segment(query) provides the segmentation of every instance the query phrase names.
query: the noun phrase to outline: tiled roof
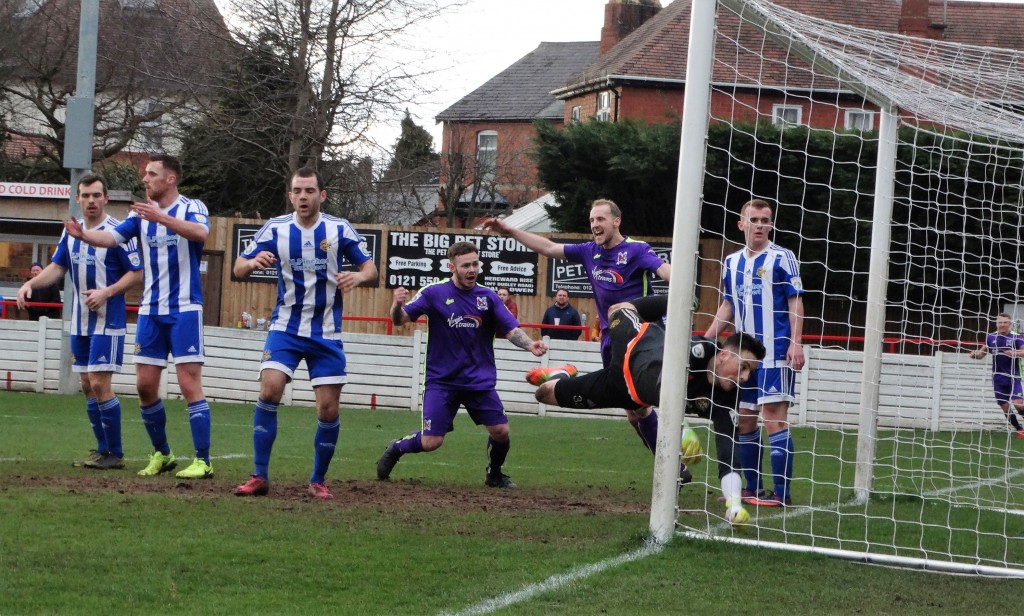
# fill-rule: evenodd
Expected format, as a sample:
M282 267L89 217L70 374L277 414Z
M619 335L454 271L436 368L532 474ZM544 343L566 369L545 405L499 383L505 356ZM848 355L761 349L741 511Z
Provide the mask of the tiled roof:
M562 84L558 92L568 94L606 81L609 77L658 80L684 80L692 0L675 0L594 63ZM944 41L1024 50L1024 4L1006 4L951 1L948 4ZM901 8L901 0L774 0L775 4L799 12L831 21L891 33L898 33ZM767 65L747 66L768 83L772 70L779 71L779 83L783 83L781 72L791 69L784 64ZM737 18L730 11L720 11L718 23L720 31L735 34L739 26ZM723 73L721 64L716 64L714 80L720 83L741 83L748 80L739 75ZM942 0L931 0L930 21L939 22L942 18ZM736 63L741 67L757 61L754 54ZM777 49L765 55L781 57L783 50ZM794 79L791 73L787 78L792 85Z
M436 119L440 121L527 121L537 118L562 119L564 105L549 93L598 58L598 41L582 42L546 42L440 113Z

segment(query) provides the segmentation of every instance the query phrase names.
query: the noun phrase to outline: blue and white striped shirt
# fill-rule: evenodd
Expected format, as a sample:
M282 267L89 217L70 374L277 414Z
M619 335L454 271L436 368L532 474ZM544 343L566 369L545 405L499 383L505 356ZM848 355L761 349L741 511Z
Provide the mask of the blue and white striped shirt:
M142 265L136 242L133 238L121 246L112 248L94 247L81 240L72 238L65 233L60 238L52 261L69 272L72 283L71 298L72 314L66 328L70 334L79 336L104 335L124 335L126 326L126 302L123 294L112 296L96 311L91 311L82 303L82 291L105 288L115 283L128 272L141 269ZM108 217L94 229L99 230L111 230L120 223L116 218Z
M804 293L799 271L799 265L793 252L773 243L761 252L748 257L744 248L726 257L723 273L723 298L733 305L733 317L737 330L753 335L764 344L767 353L762 365L770 368L784 366L792 335L788 298Z
M268 251L276 255L278 268L278 301L271 317L270 330L285 332L302 337L340 339L343 300L341 291L337 287L336 276L342 269L344 258L357 267L371 258L361 246L361 238L347 220L322 213L313 228L307 229L297 224L294 213L268 220L240 256L252 258L261 251Z
M176 234L161 224L143 220L133 213L125 220L110 231L120 244L137 237L144 266L144 289L140 304L140 314L152 314L165 315L202 309L202 286L200 266L204 242L190 241ZM163 211L180 220L199 223L209 228L208 210L203 202L179 195L178 199Z

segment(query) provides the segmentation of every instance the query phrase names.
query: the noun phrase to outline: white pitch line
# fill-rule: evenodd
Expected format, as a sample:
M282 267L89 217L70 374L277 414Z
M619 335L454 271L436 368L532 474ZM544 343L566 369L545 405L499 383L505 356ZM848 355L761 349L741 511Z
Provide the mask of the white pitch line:
M492 613L523 601L530 599L539 594L551 591L576 581L604 571L611 568L647 557L658 553L664 549L663 545L648 541L643 547L628 553L606 560L576 568L566 573L552 576L542 582L529 585L517 591L497 596L457 612L442 612L441 616L473 616Z

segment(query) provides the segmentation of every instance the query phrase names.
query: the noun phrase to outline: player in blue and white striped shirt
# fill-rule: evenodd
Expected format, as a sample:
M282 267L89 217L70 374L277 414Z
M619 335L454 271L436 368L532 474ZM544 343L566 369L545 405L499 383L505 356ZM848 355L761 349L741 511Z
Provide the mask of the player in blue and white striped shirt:
M763 199L753 199L742 206L738 225L745 238L745 247L727 257L723 269L723 300L705 337L715 340L730 320L738 331L754 335L766 348L767 352L758 375L758 388L744 390L739 415L739 450L747 485L744 494L748 503L761 506L784 506L790 503L789 489L792 477L794 448L788 421L788 408L795 400L795 373L803 367L805 361L801 343L803 322L802 284L798 263L793 252L769 241L773 223L773 207ZM774 490L761 495L761 438L757 423L758 405L768 433L772 473L774 477Z
M112 230L85 230L74 220L64 223L68 234L96 246L112 247L136 239L144 266L144 286L136 335L135 365L142 419L155 450L148 465L138 473L144 476L155 475L172 470L177 465L166 437L166 415L159 391L162 372L166 368L168 353L173 354L179 386L187 403L195 453L193 464L176 474L181 478L203 478L213 476L209 457L210 441L210 409L202 390L201 375L204 359L200 260L209 229L208 213L204 203L178 194L177 185L182 176L181 164L175 157L161 154L152 156L143 176L148 202L132 204L132 214Z
M121 434L121 406L111 387L113 373L121 371L126 321L125 291L142 282L141 261L134 240L115 249L97 248L63 234L50 264L35 278L25 283L18 292L19 307L31 298L33 288L54 284L70 272L72 286L68 294L71 301L71 319L66 325L70 338L74 372L79 373L82 390L86 397L86 410L98 446L85 461L75 465L96 469L124 468ZM79 179L76 198L82 209L84 225L89 229L111 229L120 222L104 213L108 197L105 182L99 176L87 175Z
M361 238L347 220L321 213L321 205L327 196L320 174L310 168L301 168L291 176L288 196L294 210L291 214L271 219L259 231L252 242L236 260L233 271L238 278L248 277L253 271L278 265L278 298L265 344L260 375L261 387L253 418L254 472L250 480L233 490L238 496L263 496L269 491L269 461L277 430L277 412L285 389L300 361L305 360L316 397L318 424L314 439L314 462L308 490L312 496L325 500L334 498L325 484L325 476L334 454L339 434L338 406L341 390L346 380L346 361L341 335L342 295L362 283L378 279L377 269L361 245ZM358 272L342 271L344 259L356 266Z

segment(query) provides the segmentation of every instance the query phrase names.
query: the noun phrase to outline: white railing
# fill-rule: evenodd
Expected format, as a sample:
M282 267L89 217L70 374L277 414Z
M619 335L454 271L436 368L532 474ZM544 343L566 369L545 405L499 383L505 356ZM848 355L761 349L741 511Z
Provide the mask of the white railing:
M988 360L974 361L961 354L939 352L932 356L884 354L881 376L880 427L926 428L940 430L1004 429L1005 421L993 402ZM419 410L422 390L422 363L425 351L425 339L419 331L413 337L370 334L344 334L348 379L342 394L343 407ZM863 353L806 347L807 364L798 377L798 402L790 413L793 424L856 429L859 415L859 392ZM495 340L499 393L509 413L544 416L624 418L623 411L615 409L572 410L538 404L533 397L534 388L523 380L524 373L534 366L573 363L584 373L600 367L598 343L552 340L548 355L538 359L503 340ZM0 389L45 393L57 393L59 373L60 321L43 319L38 322L0 319ZM208 400L254 404L258 393L258 369L266 332L207 326L205 333L206 362L202 381ZM130 325L125 347L125 371L114 376L113 386L117 395L134 396L134 325ZM313 407L314 396L304 364L286 391L285 404ZM161 395L172 398L181 397L173 370L166 370Z

